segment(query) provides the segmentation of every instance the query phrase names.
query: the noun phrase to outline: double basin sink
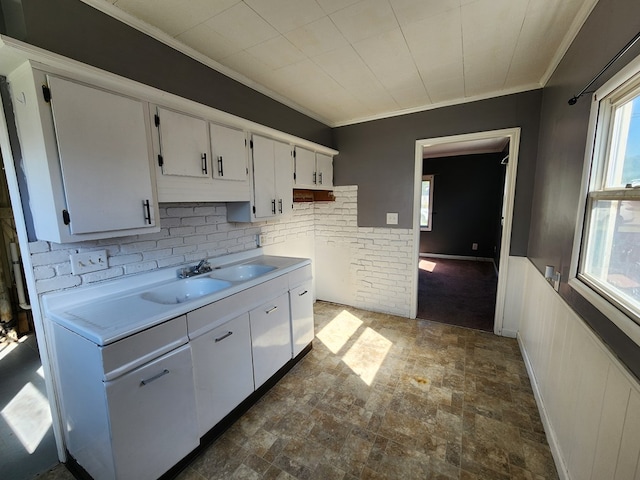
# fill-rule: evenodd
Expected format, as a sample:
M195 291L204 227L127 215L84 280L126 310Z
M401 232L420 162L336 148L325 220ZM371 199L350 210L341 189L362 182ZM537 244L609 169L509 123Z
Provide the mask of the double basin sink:
M171 283L156 287L142 293L141 298L155 303L171 305L188 302L219 291L229 287L238 282L243 282L265 274L275 269L275 266L253 263L238 264L216 269L200 275L182 279L178 279Z

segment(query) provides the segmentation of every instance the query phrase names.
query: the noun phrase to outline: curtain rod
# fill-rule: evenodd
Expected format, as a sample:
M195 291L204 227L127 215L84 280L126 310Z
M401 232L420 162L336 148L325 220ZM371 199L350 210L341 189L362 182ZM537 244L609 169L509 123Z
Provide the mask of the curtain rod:
M593 85L598 79L608 68L631 48L640 38L640 32L638 32L631 41L630 41L620 50L590 82L579 93L568 100L568 105L575 105L578 99L586 93L587 89Z

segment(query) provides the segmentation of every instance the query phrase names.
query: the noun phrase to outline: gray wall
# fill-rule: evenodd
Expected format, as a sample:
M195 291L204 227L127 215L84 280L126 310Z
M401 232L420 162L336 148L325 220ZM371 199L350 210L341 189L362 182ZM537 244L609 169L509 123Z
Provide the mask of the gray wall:
M541 89L527 92L406 115L341 127L334 130L335 144L340 153L334 162L334 182L339 185L358 185L358 225L364 227L386 227L386 212L399 212L399 228L413 228L413 193L415 150L415 141L421 139L516 127L522 127L510 255L526 256L527 252L531 203L537 151L540 106L542 94Z
M0 0L0 4L6 17L4 33L45 49L212 107L308 140L332 147L331 128L263 95L225 76L171 48L77 0Z
M427 159L423 159L423 175L434 174L432 230L420 232L420 253L446 254L487 258L494 258L500 238L496 234L499 224L503 196L505 167L500 162L504 155L500 153L491 153ZM478 250L472 250L472 243L478 243Z
M640 3L636 0L600 0L548 83L543 93L538 159L535 182L528 255L538 270L542 271L547 264L556 266L562 273L561 295L627 365L640 378L640 348L567 285L577 217L590 107L589 95L582 97L574 107L567 104L568 99L581 90L640 29ZM601 85L628 62L640 53L639 43L633 49L612 66L593 88Z

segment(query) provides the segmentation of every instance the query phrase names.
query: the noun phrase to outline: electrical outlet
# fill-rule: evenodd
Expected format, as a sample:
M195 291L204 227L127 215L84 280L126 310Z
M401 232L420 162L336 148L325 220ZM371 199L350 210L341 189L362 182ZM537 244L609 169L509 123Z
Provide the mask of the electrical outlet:
M398 223L398 213L387 213L386 216L386 224L391 225L397 225Z
M70 254L71 267L72 273L75 275L102 270L108 268L107 250L101 250L99 251L95 251Z
M472 243L472 249L473 251L477 251L478 249L478 243Z

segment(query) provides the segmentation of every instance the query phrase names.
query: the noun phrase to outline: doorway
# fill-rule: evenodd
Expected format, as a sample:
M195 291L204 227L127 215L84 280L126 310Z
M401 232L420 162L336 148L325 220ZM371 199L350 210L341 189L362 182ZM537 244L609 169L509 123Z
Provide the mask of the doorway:
M504 188L498 195L502 194L502 214L500 220L501 231L497 229L499 239L496 243L495 258L497 269L499 273L495 290L495 306L492 324L490 330L499 335L503 334L502 329L508 262L508 254L510 247L511 233L520 130L519 128L513 128L468 134L426 139L416 141L415 159L414 216L414 270L415 274L412 278L412 318L416 318L418 311L418 295L420 263L430 259L420 258L421 211L423 168L423 158L427 151L427 156L445 157L449 156L470 155L492 151L499 156L504 152L505 166ZM466 255L445 255L446 260L493 260L492 255L485 252L481 255L474 253ZM438 180L436 173L431 186L437 191ZM433 204L433 213L438 212L438 206ZM474 241L470 247L480 248L480 245L473 245ZM437 220L433 220L433 224L437 226ZM423 267L430 267L423 263ZM437 253L431 256L438 257Z

